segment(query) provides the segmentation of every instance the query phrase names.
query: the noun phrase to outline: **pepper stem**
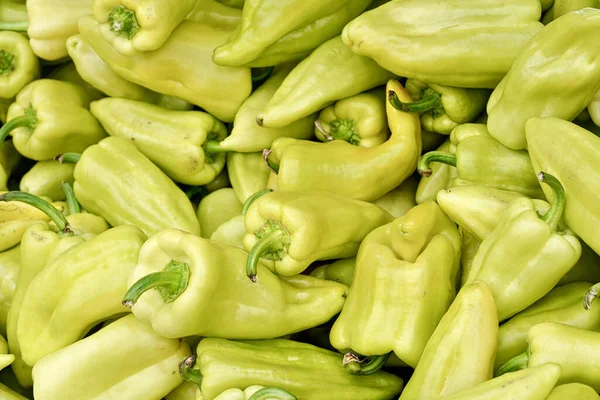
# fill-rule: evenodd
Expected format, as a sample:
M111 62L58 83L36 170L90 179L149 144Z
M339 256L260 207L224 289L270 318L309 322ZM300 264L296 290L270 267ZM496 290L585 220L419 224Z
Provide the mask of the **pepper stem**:
M69 210L69 215L74 214L81 213L80 205L75 195L72 185L68 182L62 182L60 186L61 190L65 193L67 203Z
M551 207L541 219L548 223L552 231L556 230L563 213L566 201L565 191L562 185L558 179L552 175L541 171L538 175L538 181L548 184L554 193L554 201Z
M111 9L108 15L108 22L110 26L110 30L117 33L118 36L122 36L131 39L135 36L140 29L140 27L135 15L135 12L121 5Z
M8 202L12 201L16 201L28 204L38 209L46 214L63 234L68 235L73 235L72 229L65 216L50 203L36 196L29 193L18 191L10 191L0 196L0 201L4 201Z
M366 358L361 361L354 353L350 352L345 354L344 356L342 364L351 375L369 375L377 372L382 368L392 355L392 352L381 355L371 356Z
M244 202L242 210L242 215L246 215L247 212L252 203L260 197L266 194L273 192L273 190L268 188L256 192L253 194Z
M528 351L527 351L513 358L508 361L503 365L495 372L494 377L500 376L506 373L517 371L522 369L527 368L529 359Z
M327 131L324 128L322 124L319 120L315 120L315 126L320 133L329 141L336 140L342 140L354 145L359 145L361 138L357 132L355 120L351 119L337 119L330 122L331 130Z
M600 283L597 283L589 289L584 298L584 307L587 311L591 309L591 305L595 298L599 297L600 291Z
M14 62L15 56L11 53L4 50L0 50L0 75L8 75L10 74L14 71L15 67Z
M26 127L33 130L37 127L37 117L34 109L31 106L25 110L25 114L19 117L13 119L9 121L0 128L0 146L2 146L5 140L11 131L20 127Z
M263 158L263 159L266 163L269 169L276 174L279 172L279 164L270 161L269 156L272 152L272 150L268 149L264 149L262 154Z
M455 154L447 152L439 151L432 151L425 154L420 158L417 169L419 174L424 177L428 177L432 175L432 170L429 165L432 162L438 162L442 163L456 167L457 159Z
M391 105L396 109L400 111L422 113L433 109L442 108L441 95L436 92L433 89L429 88L424 91L420 100L410 103L405 103L400 100L395 92L391 90L388 93L388 99Z
M280 223L269 220L262 228L254 233L258 239L250 251L248 255L246 266L246 273L252 282L256 282L257 269L260 258L264 257L275 260L281 260L287 251L289 244L289 233Z
M81 153L64 153L55 157L55 161L56 160L63 164L66 163L78 163L81 157Z
M284 389L279 387L264 387L253 394L248 400L297 400L296 396Z
M186 290L189 280L190 271L188 264L172 259L162 271L151 273L141 278L128 289L122 301L123 305L131 309L142 294L149 290L156 288L159 292L165 302L169 303L174 301Z
M27 19L26 21L8 22L0 22L0 31L7 31L26 32L28 29L29 25L29 21Z
M196 361L196 356L191 355L179 363L179 372L181 376L184 380L192 382L196 384L200 387L202 384L203 378L199 371L199 370L193 368Z
M251 71L253 74L256 70L260 72L256 75L252 75L251 79L253 84L261 83L262 82L268 78L271 74L273 70L273 66L268 67L255 69L252 69Z

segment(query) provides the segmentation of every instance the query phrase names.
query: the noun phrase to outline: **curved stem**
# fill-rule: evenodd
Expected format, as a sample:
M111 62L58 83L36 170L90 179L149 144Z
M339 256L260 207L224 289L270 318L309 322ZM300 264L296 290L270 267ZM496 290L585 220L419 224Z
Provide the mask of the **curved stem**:
M34 207L45 213L54 223L61 232L68 235L72 235L73 233L69 224L65 216L50 203L36 196L29 193L18 191L10 191L0 196L0 201L7 201L5 202L16 201L25 203Z
M381 369L389 359L393 353L391 352L381 355L371 356L361 361L359 360L357 356L352 353L347 353L344 357L343 364L346 368L349 373L353 375L369 375L375 373ZM352 364L358 364L356 365L350 365Z
M230 152L233 150L229 150L221 147L219 141L211 140L207 140L203 145L203 146L205 153L213 154Z
M246 273L252 282L256 282L257 281L256 277L258 265L260 258L269 253L278 253L279 259L283 258L283 252L285 252L286 241L289 243L289 238L287 233L279 223L271 223L266 224L263 228L255 233L258 239L250 251L248 255L246 266Z
M411 103L405 103L400 100L395 92L391 90L388 93L388 99L391 105L396 109L400 111L422 113L433 109L442 107L441 95L429 88L424 91L421 99Z
M132 308L141 295L147 291L155 288L158 289L164 301L168 303L175 301L187 288L190 273L189 266L185 263L174 260L171 260L162 271L151 273L141 278L128 289L121 303L127 307Z
M118 36L122 36L131 39L135 36L140 29L140 27L135 15L135 12L121 5L111 9L108 15L108 22L110 26L110 30L117 33Z
M32 130L36 129L37 123L37 117L34 110L30 108L25 111L25 114L19 117L13 119L4 124L0 130L0 146L1 146L11 131L20 127L26 127Z
M432 171L429 165L432 162L438 162L442 163L456 167L457 159L455 154L447 152L439 151L432 151L425 154L420 158L417 169L419 174L424 177L428 177L432 175Z
M203 378L199 370L193 368L196 361L196 356L191 355L179 363L179 372L181 376L184 380L192 382L196 384L200 387L202 384Z
M67 203L69 210L69 214L76 214L81 212L80 205L74 193L72 185L68 182L62 182L60 187L65 194Z
M81 157L81 153L64 153L55 157L55 161L56 160L63 164L66 163L78 163Z
M497 377L509 372L517 371L528 367L529 355L527 351L513 358L508 361L503 365L495 372L494 377Z
M266 80L271 74L273 70L273 66L262 68L256 69L252 69L252 71L251 72L263 70L259 75L252 75L251 79L253 84L261 83L262 82Z
M336 139L327 131L325 129L322 124L320 120L316 119L314 123L315 127L328 141L332 141Z
M586 310L590 310L591 308L592 303L596 297L599 297L600 291L600 283L597 283L590 288L586 294L584 298L584 307Z
M247 212L252 203L260 197L266 194L273 192L273 190L271 189L263 189L253 194L244 202L242 210L242 215L246 215Z
M547 222L551 228L552 231L555 231L562 216L566 201L565 191L562 185L558 179L552 175L541 171L538 175L539 181L547 184L554 191L554 201L551 207L541 219Z
M8 75L12 73L14 71L15 67L14 63L15 55L2 49L0 51L0 75Z
M253 394L248 400L267 400L271 399L280 400L297 400L297 397L283 388L275 387L264 387Z
M269 156L272 152L272 150L268 149L264 149L262 154L263 158L263 159L266 163L269 169L276 174L279 172L279 164L270 161Z
M0 22L0 30L5 31L3 30L9 31L26 32L29 26L29 22L27 19L26 21L10 22Z

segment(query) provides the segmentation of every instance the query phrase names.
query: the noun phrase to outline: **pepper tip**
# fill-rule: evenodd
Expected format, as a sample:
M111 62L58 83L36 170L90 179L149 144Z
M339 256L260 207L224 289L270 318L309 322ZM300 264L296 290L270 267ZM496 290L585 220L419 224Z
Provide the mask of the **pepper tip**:
M256 122L259 126L263 126L264 121L264 117L260 116L257 116L256 118Z

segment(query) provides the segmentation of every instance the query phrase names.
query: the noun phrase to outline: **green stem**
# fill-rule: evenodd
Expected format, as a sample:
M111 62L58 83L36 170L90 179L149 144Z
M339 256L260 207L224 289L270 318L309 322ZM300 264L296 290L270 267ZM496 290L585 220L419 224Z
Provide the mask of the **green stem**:
M219 141L211 140L209 140L205 142L203 146L205 153L213 154L220 153L225 153L233 151L221 147Z
M72 235L73 233L69 224L65 216L50 203L36 196L29 193L18 191L10 191L0 196L0 201L7 201L5 202L16 201L25 203L34 207L45 213L54 223L61 232L67 235Z
M268 149L264 149L263 152L263 159L266 163L269 169L273 172L277 174L279 171L279 164L270 161L269 156L272 152L272 150Z
M110 30L117 33L118 36L123 36L130 40L135 36L140 29L140 27L135 15L135 12L121 5L111 9L108 15L108 22L110 26Z
M128 289L121 303L127 307L132 308L142 294L149 290L156 288L159 292L165 302L169 303L174 301L184 292L188 285L190 272L188 264L172 259L162 271L151 273L141 278Z
M497 377L509 372L512 372L527 368L529 359L528 351L527 351L513 358L508 361L503 365L495 372L494 377Z
M539 181L548 184L554 193L554 200L551 207L541 219L548 223L552 231L556 230L563 213L566 201L565 191L562 185L558 179L552 175L541 171L538 175Z
M259 191L253 194L244 202L242 210L242 215L246 215L247 212L252 203L260 197L268 193L274 192L272 191L274 190L268 188Z
M59 161L61 163L78 163L81 157L81 153L64 153L55 157L55 160Z
M359 145L361 138L356 129L356 122L352 119L337 119L330 122L331 130L327 132L319 120L315 120L315 126L324 137L329 141L336 140L342 140L354 145Z
M14 61L15 55L0 48L0 75L9 75L14 71L15 67Z
M252 73L263 70L260 74L256 75L252 75L252 82L253 84L260 83L266 80L271 74L273 70L272 66L268 67L255 69L252 69Z
M248 400L271 400L269 399L278 400L297 400L297 397L283 388L275 387L264 387L253 394Z
M193 368L196 361L196 356L191 355L179 363L179 372L181 376L184 380L192 382L196 384L200 387L202 384L203 378L199 370Z
M343 364L346 368L349 373L353 375L368 375L373 374L380 370L390 358L393 352L390 352L382 355L371 356L361 361L359 360L357 356L352 353L347 353L344 357ZM357 365L350 365L352 364L359 364Z
M591 309L591 305L595 298L599 297L600 289L600 283L597 283L590 288L586 294L584 298L584 308L587 310Z
M252 282L257 282L256 278L257 270L260 258L268 254L275 254L274 258L282 259L284 254L287 250L285 245L289 245L289 235L280 223L269 221L265 226L255 233L258 239L250 251L248 255L246 266L246 273Z
M441 95L429 88L424 91L421 99L411 103L405 103L400 100L395 92L391 90L388 93L388 99L390 103L395 109L406 112L413 112L420 113L442 107Z
M60 187L65 194L67 203L69 210L69 215L74 214L81 213L80 205L75 195L72 185L68 182L62 182Z
M13 119L9 121L0 128L0 146L2 146L5 140L11 131L20 127L26 127L32 130L36 129L37 123L37 117L34 110L31 107L26 110L24 115Z
M0 22L0 31L9 31L26 32L29 26L29 21L27 20L28 21L8 22Z
M419 174L424 177L428 177L432 175L432 170L429 166L431 162L438 162L442 163L456 167L457 161L456 155L452 153L440 151L432 151L425 154L420 158L417 169Z

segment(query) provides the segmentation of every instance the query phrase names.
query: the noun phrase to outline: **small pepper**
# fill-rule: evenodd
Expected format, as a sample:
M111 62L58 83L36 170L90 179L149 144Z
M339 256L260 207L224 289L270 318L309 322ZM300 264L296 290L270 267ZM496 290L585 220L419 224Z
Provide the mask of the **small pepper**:
M600 399L600 395L591 387L580 383L568 383L570 384L565 384L555 387L550 394L545 400L571 400L575 399L580 400L596 400Z
M259 191L267 188L270 171L267 165L264 161L262 153L237 153L233 152L228 154L227 159L227 170L230 182L240 202L244 203L250 196Z
M356 258L344 258L336 261L330 264L323 265L316 268L312 271L310 275L317 278L327 280L338 282L350 287L353 280L354 270L355 270Z
M40 76L40 69L39 62L32 50L27 39L22 35L18 33L9 31L0 31L0 98L14 98L22 88Z
M0 334L6 336L6 327L9 311L15 294L17 281L21 264L20 259L20 246L18 245L10 249L0 253Z
M213 192L203 198L199 204L196 214L200 225L202 229L200 234L204 238L210 238L221 224L242 213L242 205L232 188L224 188Z
M74 171L74 164L63 164L55 160L47 160L45 161L38 161L21 179L19 185L19 189L24 192L30 193L37 196L45 196L57 201L66 199L65 195L60 186L62 182L67 182L73 185L74 179L73 173Z
M416 206L415 197L417 186L419 181L415 175L412 175L408 178L397 187L373 202L376 205L388 211L394 218L398 218L404 215L412 208Z
M192 11L187 15L186 19L195 22L204 23L223 30L232 31L240 24L242 17L241 7L239 8L234 7L215 0L204 0L202 1L197 1Z

